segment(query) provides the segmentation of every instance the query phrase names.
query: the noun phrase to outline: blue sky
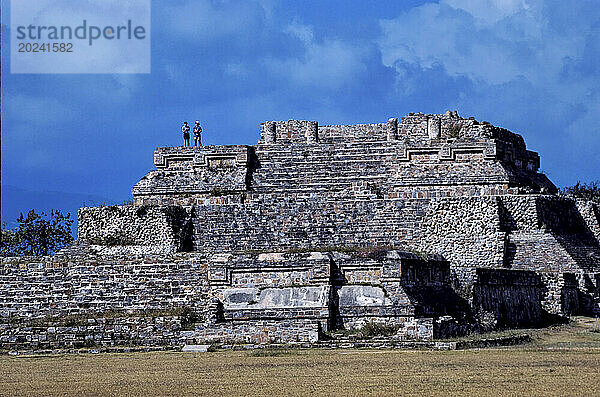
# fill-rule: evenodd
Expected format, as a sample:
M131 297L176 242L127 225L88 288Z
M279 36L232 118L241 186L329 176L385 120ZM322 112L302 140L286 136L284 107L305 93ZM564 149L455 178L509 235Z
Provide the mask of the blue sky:
M258 138L260 121L278 119L311 119L323 124L379 122L411 112L441 113L449 109L522 133L530 149L540 152L543 171L559 186L600 179L600 56L600 13L597 1L482 0L398 1L258 1L153 0L152 5L152 73L147 75L10 75L8 26L2 24L2 218L8 221L22 202L19 195L5 192L6 186L18 187L39 198L40 209L49 204L39 192L81 193L119 203L130 196L130 189L151 167L154 147L180 144L180 121L201 119L205 132L205 144L254 144ZM2 21L8 21L8 0L2 0Z

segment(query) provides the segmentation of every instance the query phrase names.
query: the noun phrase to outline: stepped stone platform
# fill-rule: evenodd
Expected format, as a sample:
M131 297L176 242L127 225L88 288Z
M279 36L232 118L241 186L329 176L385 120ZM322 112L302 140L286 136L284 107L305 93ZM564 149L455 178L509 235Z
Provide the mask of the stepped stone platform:
M26 346L36 349L67 348L71 346L169 345L225 343L265 344L320 343L338 329L359 329L377 324L392 332L391 341L420 341L499 328L543 325L576 314L600 314L600 205L559 194L550 180L539 172L540 155L527 149L521 135L448 111L444 114L411 114L376 124L321 126L315 121L270 121L261 124L258 145L250 145L156 148L153 169L133 187L134 204L86 208L80 210L78 243L48 258L3 258L0 279L0 346L8 350Z

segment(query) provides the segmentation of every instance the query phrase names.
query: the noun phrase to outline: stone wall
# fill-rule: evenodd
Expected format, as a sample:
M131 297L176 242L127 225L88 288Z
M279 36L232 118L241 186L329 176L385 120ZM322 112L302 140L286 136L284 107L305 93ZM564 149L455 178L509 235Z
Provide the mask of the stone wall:
M498 216L498 204L494 198L459 198L392 200L377 199L328 201L321 198L305 199L292 196L277 196L266 202L234 203L195 206L190 209L178 209L178 232L174 233L166 216L157 216L154 224L144 224L144 218L137 215L139 207L117 207L119 212L110 207L95 209L82 209L80 216L80 241L94 243L127 234L131 245L144 244L154 241L170 246L178 246L174 237L185 240L184 227L189 221L193 226L191 241L195 250L208 252L285 249L355 246L391 246L441 254L459 265L497 266L502 262L502 237ZM168 237L162 239L145 237L154 230L164 232ZM164 207L146 206L151 214L163 215ZM110 223L110 229L103 226Z
M319 138L319 143L361 142L372 141L384 141L388 140L388 127L387 123L378 123L376 124L339 125L332 125L320 126L318 130Z
M544 297L544 286L539 275L534 272L524 271L477 269L473 295L473 305L476 311L492 314L495 325L500 327L531 326L542 323L544 316L542 301Z
M433 205L427 212L422 222L416 226L420 231L419 246L423 251L440 254L455 266L468 267L501 267L503 255L503 236L500 229L500 223L498 202L496 197L443 199L432 201Z
M571 273L520 271L501 269L477 269L473 295L473 304L474 310L484 314L492 314L488 318L495 322L495 326L506 327L544 325L564 319L572 315L593 314L598 312L582 306L587 303L581 299L584 289L580 288L576 274Z
M597 208L596 204L583 200L577 200L568 197L549 195L516 195L512 196L501 196L500 201L502 214L502 228L507 231L527 231L540 230L562 234L587 234L594 235L598 227Z
M181 204L186 199L196 195L203 197L212 197L239 192L245 192L252 167L254 148L241 145L230 145L228 146L210 146L171 148L172 147L157 148L154 154L154 163L157 169L144 176L133 188L134 195L138 204L160 204L164 205Z
M568 316L584 313L580 304L579 289L579 284L575 274L571 273L544 272L539 274L544 287L543 292L542 307L548 313L553 315Z
M210 302L207 275L207 256L202 254L156 255L140 255L134 258L128 255L108 256L95 255L92 248L80 257L2 258L0 273L0 317L25 319L93 314L108 311L140 311L171 308L178 306L189 306L202 313L206 310Z
M371 321L398 326L398 337L432 338L432 317L437 310L418 310L424 305L423 296L432 288L448 287L449 264L435 258L425 261L414 254L395 251L310 252L302 253L205 254L199 253L160 255L100 254L97 247L87 246L71 253L42 258L3 258L0 274L0 310L2 329L0 337L6 349L26 344L39 349L77 346L134 344L173 345L189 339L211 342L280 343L315 342L318 334L337 327L358 328ZM182 318L171 314L185 309L194 314L195 329L182 331Z
M566 197L545 195L530 195L526 196L505 196L500 199L501 227L506 232L504 261L506 267L543 271L568 272L578 273L597 272L600 261L600 247L596 235L598 222L594 212L596 205L591 203Z
M179 346L181 339L181 321L179 317L165 316L157 317L143 317L89 318L77 325L52 324L48 325L24 325L5 323L0 323L0 350L26 350L36 351L71 348L121 346Z
M186 337L186 343L193 344L202 343L251 344L292 343L313 343L319 341L320 326L319 322L303 319L282 319L280 320L259 320L239 322L230 322L208 326L199 326L193 331L182 334Z
M86 207L80 208L78 216L79 220L79 240L93 245L116 246L143 246L161 249L165 252L184 250L191 245L191 224L187 223L189 216L184 208L177 206L145 206L122 205L120 206Z
M595 226L590 210L583 217L572 199L553 196L535 195L472 197L456 197L433 199L386 200L373 197L363 200L352 199L332 201L319 197L305 198L289 195L278 195L263 203L253 199L245 203L225 203L181 208L180 213L187 217L179 222L191 226L188 236L190 245L195 251L206 252L260 250L359 246L358 247L392 247L426 253L437 253L450 262L453 270L454 286L463 297L470 300L475 268L483 267L576 273L581 281L585 274L598 272L600 249L592 231ZM112 211L94 213L97 217L106 216L105 222L115 224L110 218ZM135 225L134 221L122 220L125 225ZM132 206L126 213L136 216ZM585 292L589 285L582 282L581 287ZM88 224L87 218L83 215L81 224ZM161 207L148 207L159 213ZM560 220L565 214L568 219L563 224Z
M374 322L397 327L396 339L431 339L434 335L434 319L446 316L460 319L463 331L475 329L476 325L464 323L471 317L469 304L450 287L451 274L447 261L435 257L425 261L416 254L385 250L359 250L344 252L221 254L210 255L199 253L163 255L100 255L95 247L80 248L78 255L61 255L45 258L3 258L2 263L0 305L4 323L0 339L6 349L31 347L38 349L87 346L104 346L138 344L171 346L186 343L313 343L321 332L337 328L359 328ZM183 331L181 317L165 314L143 315L153 310L167 312L186 307L197 314L196 327ZM500 277L499 287L509 291L513 284ZM125 317L102 317L104 313L130 313ZM479 277L477 291L490 284ZM493 302L502 294L495 293L485 302ZM517 305L512 315L517 317L521 307ZM519 301L504 300L509 307ZM74 325L68 321L79 321Z
M600 204L580 199L576 199L576 205L580 215L583 219L586 225L590 232L595 238L598 241L600 241Z
M239 204L196 207L194 241L197 250L222 250L241 251L255 249L277 249L359 246L392 246L416 249L424 252L439 253L452 260L460 259L460 263L493 266L502 262L502 239L500 235L497 204L493 198L455 198L428 200L401 200L395 201L376 199L357 201L351 200L330 202L318 199L306 200L290 197L279 197L261 204Z
M192 330L181 329L181 319L177 317L134 317L102 318L88 318L85 325L24 326L0 323L0 353L8 351L43 352L52 352L86 348L88 352L113 347L127 348L132 346L149 347L179 348L184 345L211 344L223 344L228 345L239 344L250 345L293 344L307 346L320 341L321 331L319 322L301 319L266 320L221 323L210 326L198 325ZM427 341L432 340L434 335L432 318L420 318L418 319L407 319L399 324L399 329L392 339L397 340L412 340Z

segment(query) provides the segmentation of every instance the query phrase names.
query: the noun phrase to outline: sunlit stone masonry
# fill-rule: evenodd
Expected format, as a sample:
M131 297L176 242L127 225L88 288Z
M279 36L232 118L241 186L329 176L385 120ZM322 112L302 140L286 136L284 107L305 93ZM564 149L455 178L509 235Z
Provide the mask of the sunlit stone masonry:
M549 324L575 314L600 314L600 207L594 203L560 195L551 181L539 171L540 155L527 149L521 135L450 111L443 114L414 113L375 124L321 126L315 121L268 121L260 124L260 139L256 145L157 148L154 154L154 168L133 187L133 204L79 209L79 241L51 258L3 258L0 279L0 346L5 349L46 349L84 346L218 344L313 344L335 337L337 330L385 329L389 340L420 341L499 328Z

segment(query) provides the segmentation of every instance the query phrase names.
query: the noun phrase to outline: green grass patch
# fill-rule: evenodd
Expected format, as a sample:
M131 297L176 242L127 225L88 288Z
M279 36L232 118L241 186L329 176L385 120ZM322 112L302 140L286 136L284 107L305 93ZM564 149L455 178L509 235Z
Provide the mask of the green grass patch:
M280 349L262 348L258 348L247 352L247 355L251 357L271 357L290 356L299 355L300 353L298 349Z

